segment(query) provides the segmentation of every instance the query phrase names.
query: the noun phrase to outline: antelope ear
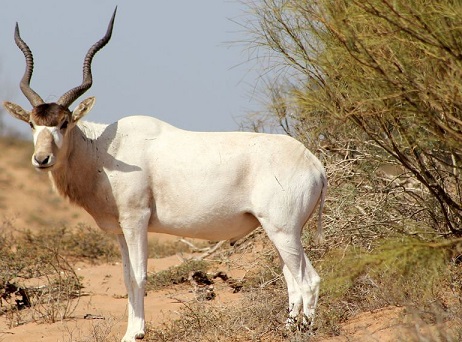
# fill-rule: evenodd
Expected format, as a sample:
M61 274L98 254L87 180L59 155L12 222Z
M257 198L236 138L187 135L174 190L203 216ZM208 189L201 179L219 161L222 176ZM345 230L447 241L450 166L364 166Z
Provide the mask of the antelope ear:
M72 113L72 120L74 123L81 119L84 116L91 110L96 100L95 97L89 97L81 102L74 110Z
M29 123L30 117L30 113L26 111L20 106L16 104L6 101L3 104L4 108L13 116L16 118L26 122L27 123Z

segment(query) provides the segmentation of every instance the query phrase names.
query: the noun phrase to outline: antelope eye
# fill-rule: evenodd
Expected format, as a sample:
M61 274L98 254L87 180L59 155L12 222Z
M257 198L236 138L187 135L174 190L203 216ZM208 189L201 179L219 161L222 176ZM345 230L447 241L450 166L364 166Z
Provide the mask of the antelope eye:
M63 122L60 128L61 129L66 129L68 125L68 121L67 120Z

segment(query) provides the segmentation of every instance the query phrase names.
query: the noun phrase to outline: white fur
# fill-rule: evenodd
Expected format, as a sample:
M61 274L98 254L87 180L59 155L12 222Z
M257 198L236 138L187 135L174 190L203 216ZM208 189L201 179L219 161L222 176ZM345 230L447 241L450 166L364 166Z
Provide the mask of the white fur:
M38 125L34 127L33 139L34 143L35 146L37 143L38 137L40 133L44 130L48 130L51 134L53 138L54 142L58 148L61 148L63 144L63 136L59 128L58 127L38 126Z

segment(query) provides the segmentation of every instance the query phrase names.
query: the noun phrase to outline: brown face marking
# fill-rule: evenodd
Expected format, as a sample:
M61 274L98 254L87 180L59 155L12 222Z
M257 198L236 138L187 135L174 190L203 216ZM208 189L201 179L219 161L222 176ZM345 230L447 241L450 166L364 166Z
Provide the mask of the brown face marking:
M54 103L46 103L40 105L33 108L31 112L31 119L36 125L52 127L60 125L64 119L70 117L71 113L68 109L58 104Z

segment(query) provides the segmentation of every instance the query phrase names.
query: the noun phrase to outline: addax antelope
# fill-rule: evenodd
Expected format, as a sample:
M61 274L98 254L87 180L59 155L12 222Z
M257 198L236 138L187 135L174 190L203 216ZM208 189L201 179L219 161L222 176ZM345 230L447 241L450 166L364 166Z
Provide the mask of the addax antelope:
M147 232L156 232L194 238L236 241L261 225L280 254L289 297L289 321L302 314L312 322L317 302L320 279L304 252L301 241L302 228L319 204L318 236L322 234L321 217L327 186L325 171L320 161L299 142L289 136L240 132L214 133L184 131L149 116L129 116L109 125L91 123L81 120L94 106L94 96L84 100L71 112L69 106L92 86L91 63L94 55L110 41L116 12L114 11L105 36L90 48L84 60L82 84L68 91L54 103L47 103L29 86L33 70L33 57L28 45L21 39L18 24L15 29L14 40L26 58L26 69L19 86L32 106L32 110L28 111L10 102L4 102L5 108L15 117L32 126L34 149L32 164L37 170L48 172L53 185L61 195L84 208L93 218L102 230L117 235L123 261L124 278L128 294L128 327L122 341L132 341L145 335L144 295L147 271Z

